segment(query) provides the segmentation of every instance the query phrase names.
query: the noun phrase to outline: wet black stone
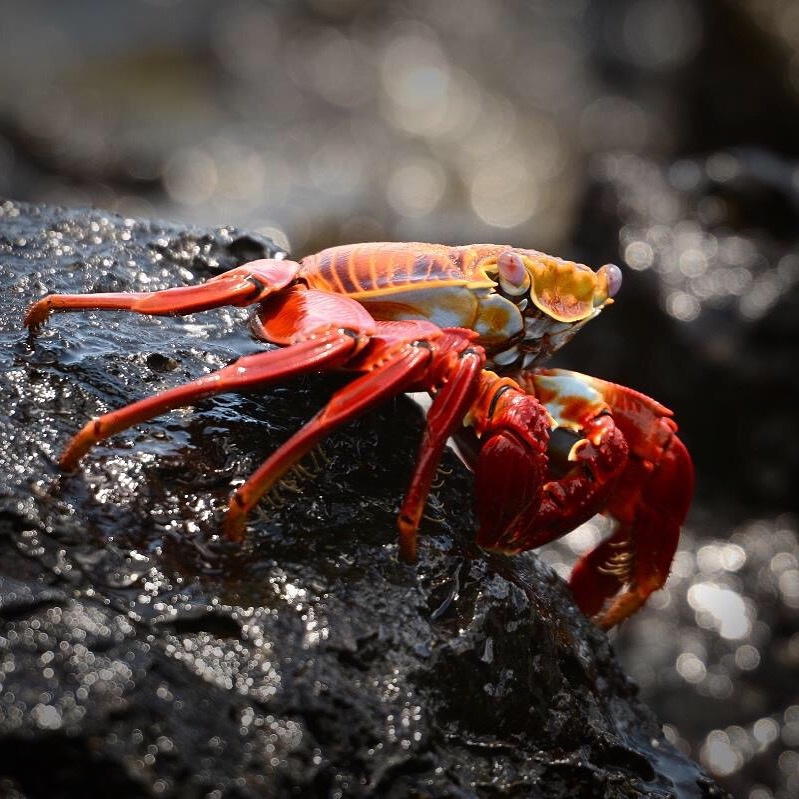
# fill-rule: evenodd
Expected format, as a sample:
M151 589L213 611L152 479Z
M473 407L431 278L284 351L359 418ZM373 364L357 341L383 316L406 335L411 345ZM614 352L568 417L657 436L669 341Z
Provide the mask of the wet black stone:
M94 448L74 474L60 474L54 460L66 441L89 417L207 372L263 345L248 338L245 312L225 309L176 320L115 313L61 314L34 338L20 328L25 306L46 291L149 290L200 280L242 261L276 252L268 241L232 230L210 232L117 217L92 210L70 211L8 202L0 206L1 339L0 472L6 477L0 493L0 790L11 796L381 796L684 797L724 795L696 766L670 746L615 659L606 637L576 611L564 586L532 553L511 559L483 554L472 547L471 478L451 455L423 526L419 564L398 561L395 518L421 433L421 415L402 397L335 434L306 465L309 470L255 514L242 547L219 540L219 523L232 483L241 479L317 410L345 377L313 376L242 396L223 395L136 427Z

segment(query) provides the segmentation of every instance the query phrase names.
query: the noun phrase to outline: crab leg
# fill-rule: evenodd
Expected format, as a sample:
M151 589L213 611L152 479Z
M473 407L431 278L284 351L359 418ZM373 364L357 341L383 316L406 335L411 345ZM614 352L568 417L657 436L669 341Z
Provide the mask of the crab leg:
M195 380L133 403L90 420L71 440L59 459L60 468L67 471L75 468L78 462L94 445L123 430L150 419L175 408L193 404L202 399L222 393L247 389L316 369L332 369L346 360L357 347L357 340L336 330L329 330L317 337L296 344L288 348L262 352L242 357L225 367Z
M574 469L559 482L574 480L577 488L581 483L587 492L568 499L571 506L579 495L586 514L582 519L576 510L560 515L553 509L539 513L516 538L527 546L540 546L600 511L618 522L614 533L578 561L569 580L579 607L606 629L618 624L646 602L651 593L665 584L693 491L693 467L687 451L675 434L676 428L669 410L647 396L627 388L581 374L559 369L541 369L521 373L515 377L525 390L545 403L557 424L585 437L589 444L577 443L569 459L579 461L583 454L576 447L600 446L602 457L617 461L606 480L597 480L597 460L591 460L592 478L587 481ZM597 425L606 429L605 442L592 436L592 428ZM624 459L614 458L624 450Z
M409 343L388 353L382 352L376 359L381 364L335 393L327 405L265 461L232 496L223 527L224 534L231 540L242 541L246 517L259 501L299 459L307 453L321 440L339 426L371 409L388 398L404 391L413 383L419 380L427 369L432 356L429 348ZM379 339L373 339L373 345L381 343Z
M479 396L472 409L469 419L475 433L480 440L478 448L473 448L465 430L455 437L459 442L467 436L466 444L460 450L475 473L475 507L480 524L476 541L483 548L504 550L506 542L504 537L539 506L548 463L546 447L551 421L546 409L532 396L525 395L510 378L500 378L491 371L483 371Z
M464 418L474 398L485 360L483 348L472 344L475 333L458 329L442 330L427 322L406 320L399 322L378 322L369 346L346 364L344 369L366 372L334 395L324 409L273 454L232 496L224 527L225 535L234 540L241 540L247 514L296 462L334 429L396 394L413 389L428 390L435 394L429 413L419 456L399 518L401 556L409 561L415 559L417 529L436 469L447 440ZM274 326L268 326L269 335L275 336Z
M365 346L375 328L375 321L357 302L340 295L333 297L323 292L304 290L297 288L265 301L260 312L261 325L269 326L273 320L284 326L287 318L292 320L291 329L278 336L279 342L288 345L283 349L258 353L240 358L230 365L193 381L131 404L89 421L69 443L60 460L61 467L66 470L74 468L82 456L95 444L122 430L172 409L190 404L216 394L250 388L309 371L339 367Z
M439 461L448 440L462 423L476 395L479 381L485 361L485 354L482 348L469 347L458 354L454 363L450 364L446 381L435 395L427 414L426 426L414 472L399 515L400 555L407 560L416 560L416 537L422 514Z
M144 314L161 315L183 315L224 306L241 306L259 302L272 293L283 289L295 280L300 265L288 260L260 259L230 270L199 285L173 288L152 292L73 294L50 294L30 306L23 321L26 326L35 331L45 322L54 311L79 311L93 309L129 310Z

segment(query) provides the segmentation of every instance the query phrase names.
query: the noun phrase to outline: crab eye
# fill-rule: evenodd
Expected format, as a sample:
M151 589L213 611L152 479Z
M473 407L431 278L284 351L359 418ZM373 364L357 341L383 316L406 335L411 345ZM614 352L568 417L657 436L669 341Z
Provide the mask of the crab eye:
M503 292L511 296L518 296L526 293L530 286L530 278L522 258L517 252L505 251L499 257L497 263L499 282Z
M597 274L605 278L607 289L607 296L613 298L618 292L622 283L622 273L620 268L614 264L606 264L599 269Z

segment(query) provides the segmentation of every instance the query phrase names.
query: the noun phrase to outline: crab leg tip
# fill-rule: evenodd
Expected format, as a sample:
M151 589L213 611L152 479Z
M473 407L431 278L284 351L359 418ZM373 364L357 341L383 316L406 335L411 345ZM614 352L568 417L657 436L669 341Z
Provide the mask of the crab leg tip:
M416 523L409 517L403 514L398 518L398 525L400 534L399 541L399 554L401 559L407 562L416 562L417 558L417 531L418 523Z
M71 439L59 458L59 468L63 471L74 471L82 457L97 443L105 437L102 432L101 421L97 418L93 418Z
M236 493L231 501L231 503L222 526L222 531L224 536L227 540L235 543L239 543L243 542L245 535L245 518L238 504L234 505L235 500L239 498Z
M51 314L49 295L33 303L28 307L24 319L24 325L32 333L38 333Z

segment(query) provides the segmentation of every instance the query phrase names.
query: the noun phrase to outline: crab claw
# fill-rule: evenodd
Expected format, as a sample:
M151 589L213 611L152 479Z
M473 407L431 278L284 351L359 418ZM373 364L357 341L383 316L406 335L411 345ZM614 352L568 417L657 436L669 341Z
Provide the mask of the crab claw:
M618 521L617 529L611 537L581 558L575 566L570 578L570 586L581 609L596 620L605 630L615 626L641 607L652 593L665 585L676 550L681 527L686 517L693 493L693 465L687 449L674 433L676 426L664 418L661 422L663 432L669 440L654 462L637 456L632 459L621 479L618 491L607 505L607 514ZM606 610L602 610L607 600L612 600Z
M628 448L624 438L610 416L604 414L586 422L582 430L583 437L578 439L566 453L558 446L554 435L550 440L550 475L561 473L560 478L548 480L545 484L541 503L537 513L526 519L515 534L514 545L517 550L524 550L543 545L571 531L595 515L612 494L628 458ZM556 466L556 454L561 465Z
M669 410L645 395L611 383L580 375L587 385L598 391L609 404L616 424L623 434L630 448L629 460L602 512L616 520L617 526L612 536L582 557L575 566L570 578L570 586L581 609L605 629L615 626L641 607L652 593L665 585L678 542L680 530L688 511L693 494L694 478L692 461L685 446L676 435L677 428Z
M551 419L546 410L535 398L525 394L507 380L502 380L489 372L483 373L497 381L488 406L488 414L474 426L482 442L478 452L472 454L469 464L475 472L475 506L480 525L475 543L484 548L505 551L509 550L508 531L516 530L526 517L535 512L539 506L548 466L546 447Z
M644 604L650 595L665 584L693 492L693 467L686 448L677 437L670 411L643 393L567 370L540 369L518 373L511 382L486 371L481 399L476 405L472 422L483 447L468 458L476 474L477 513L481 524L476 543L487 549L514 553L541 546L573 529L599 512L618 522L613 535L579 560L569 581L579 607L605 629L616 625Z
M627 445L596 395L591 400L581 397L572 405L580 408L579 434L562 436L550 434L559 425L547 406L533 392L525 393L514 383L503 385L495 392L482 425L475 426L484 443L472 463L475 473L476 508L480 524L476 542L486 549L515 553L534 548L553 540L593 516L607 500L627 462Z

